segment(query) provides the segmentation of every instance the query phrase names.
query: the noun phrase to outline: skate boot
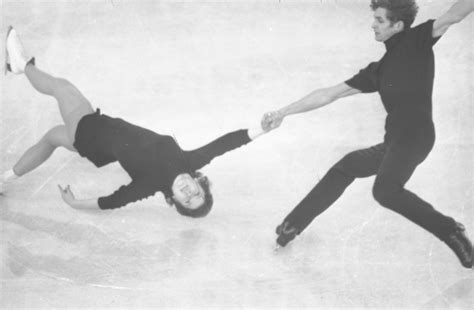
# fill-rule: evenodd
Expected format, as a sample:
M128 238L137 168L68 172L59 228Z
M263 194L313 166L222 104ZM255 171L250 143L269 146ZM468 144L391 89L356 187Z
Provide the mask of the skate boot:
M298 229L290 225L290 223L286 221L283 222L283 223L276 227L276 233L278 236L276 241L279 246L283 247L285 246L296 237L299 233Z
M5 181L0 175L0 197L5 195L6 190L7 186L7 181Z
M26 56L23 46L17 34L15 29L10 25L7 32L6 41L6 49L5 56L6 54L5 67L5 75L9 71L15 74L20 74L24 72L26 65L30 62L34 63L34 58Z
M4 195L6 190L7 186L14 181L19 178L14 172L12 169L11 169L0 175L0 196Z
M473 253L472 244L468 237L466 236L465 231L465 227L460 223L456 223L455 231L450 234L444 241L454 252L460 261L463 266L467 268L472 268L473 264Z

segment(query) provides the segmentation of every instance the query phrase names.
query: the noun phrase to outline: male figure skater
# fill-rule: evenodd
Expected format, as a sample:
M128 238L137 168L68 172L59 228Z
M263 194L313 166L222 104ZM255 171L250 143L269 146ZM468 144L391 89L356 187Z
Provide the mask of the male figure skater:
M473 11L473 0L459 0L443 15L435 20L429 20L411 29L418 7L415 0L371 0L371 8L374 13L373 28L376 40L385 44L386 52L380 60L371 63L350 79L335 86L316 90L300 100L273 112L266 113L261 121L265 128L277 128L286 116L314 110L344 97L362 93L379 92L387 114L384 141L372 147L350 153L337 162L301 202L291 211L277 228L277 244L284 246L299 234L320 214L335 202L355 179L376 175L373 190L373 196L381 205L398 213L430 232L446 243L455 253L464 267L472 269L472 244L465 234L463 225L437 211L428 203L404 187L418 165L424 161L434 145L435 135L432 113L432 97L434 74L434 55L432 47L452 25L461 21Z
M65 79L54 77L40 70L34 63L34 58L25 57L24 49L14 28L10 27L7 36L7 70L16 74L25 74L32 86L40 93L51 96L56 99L64 123L49 130L38 143L29 148L12 168L0 176L0 194L7 183L37 168L48 159L57 147L63 147L73 152L77 152L98 167L117 161L130 176L132 180L129 184L122 186L110 195L98 198L86 199L76 199L69 186L59 189L63 199L70 206L77 209L111 209L118 208L153 195L157 192L162 192L168 203L175 206L177 211L182 215L193 217L204 217L210 212L213 202L208 179L197 170L210 163L213 158L246 144L263 133L261 126L248 130L238 130L227 134L200 148L190 151L183 151L171 136L162 135L129 123L119 118L113 118L94 110L90 103L76 87Z

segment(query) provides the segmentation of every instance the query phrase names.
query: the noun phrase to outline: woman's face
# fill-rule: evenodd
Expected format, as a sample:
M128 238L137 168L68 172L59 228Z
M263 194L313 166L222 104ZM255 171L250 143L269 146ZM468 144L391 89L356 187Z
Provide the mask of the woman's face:
M204 191L197 181L191 177L188 173L184 173L186 174L181 174L176 177L171 188L173 193L173 199L179 202L183 206L189 209L196 209L200 207L205 201L205 196Z

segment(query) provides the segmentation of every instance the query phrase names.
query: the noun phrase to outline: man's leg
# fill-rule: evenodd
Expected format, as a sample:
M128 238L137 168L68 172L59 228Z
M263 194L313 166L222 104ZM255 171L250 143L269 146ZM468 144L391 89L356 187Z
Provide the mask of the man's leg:
M420 163L425 159L431 149L432 144L421 141L417 144L412 141L397 141L387 147L387 151L376 177L373 189L373 196L381 205L398 213L430 232L448 244L454 251L465 267L472 268L472 246L469 240L463 233L464 229L461 224L457 223L453 219L442 214L436 210L428 203L413 193L405 189L404 186Z
M279 245L284 246L298 234L302 232L313 220L316 217L323 212L337 200L348 186L353 182L355 178L360 178L372 176L377 172L385 153L385 148L384 144L377 144L379 145L349 153L333 166L319 182L301 202L287 215L282 224L277 227L277 233L280 237L276 240Z
M413 193L405 189L404 186L420 163L424 161L431 149L432 143L420 141L404 141L404 139L400 139L387 146L386 154L381 164L374 183L373 190L373 196L381 205L394 211L402 215L441 238L451 232L454 226L454 220L441 214L437 211L429 204Z

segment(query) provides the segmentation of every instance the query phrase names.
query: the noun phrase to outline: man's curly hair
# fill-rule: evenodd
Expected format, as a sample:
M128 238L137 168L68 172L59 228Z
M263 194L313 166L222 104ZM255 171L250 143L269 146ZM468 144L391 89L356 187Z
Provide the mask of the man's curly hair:
M374 11L379 8L383 8L387 10L387 17L392 24L399 21L403 22L406 29L410 28L413 23L418 12L418 5L416 4L416 0L371 0L370 8Z

